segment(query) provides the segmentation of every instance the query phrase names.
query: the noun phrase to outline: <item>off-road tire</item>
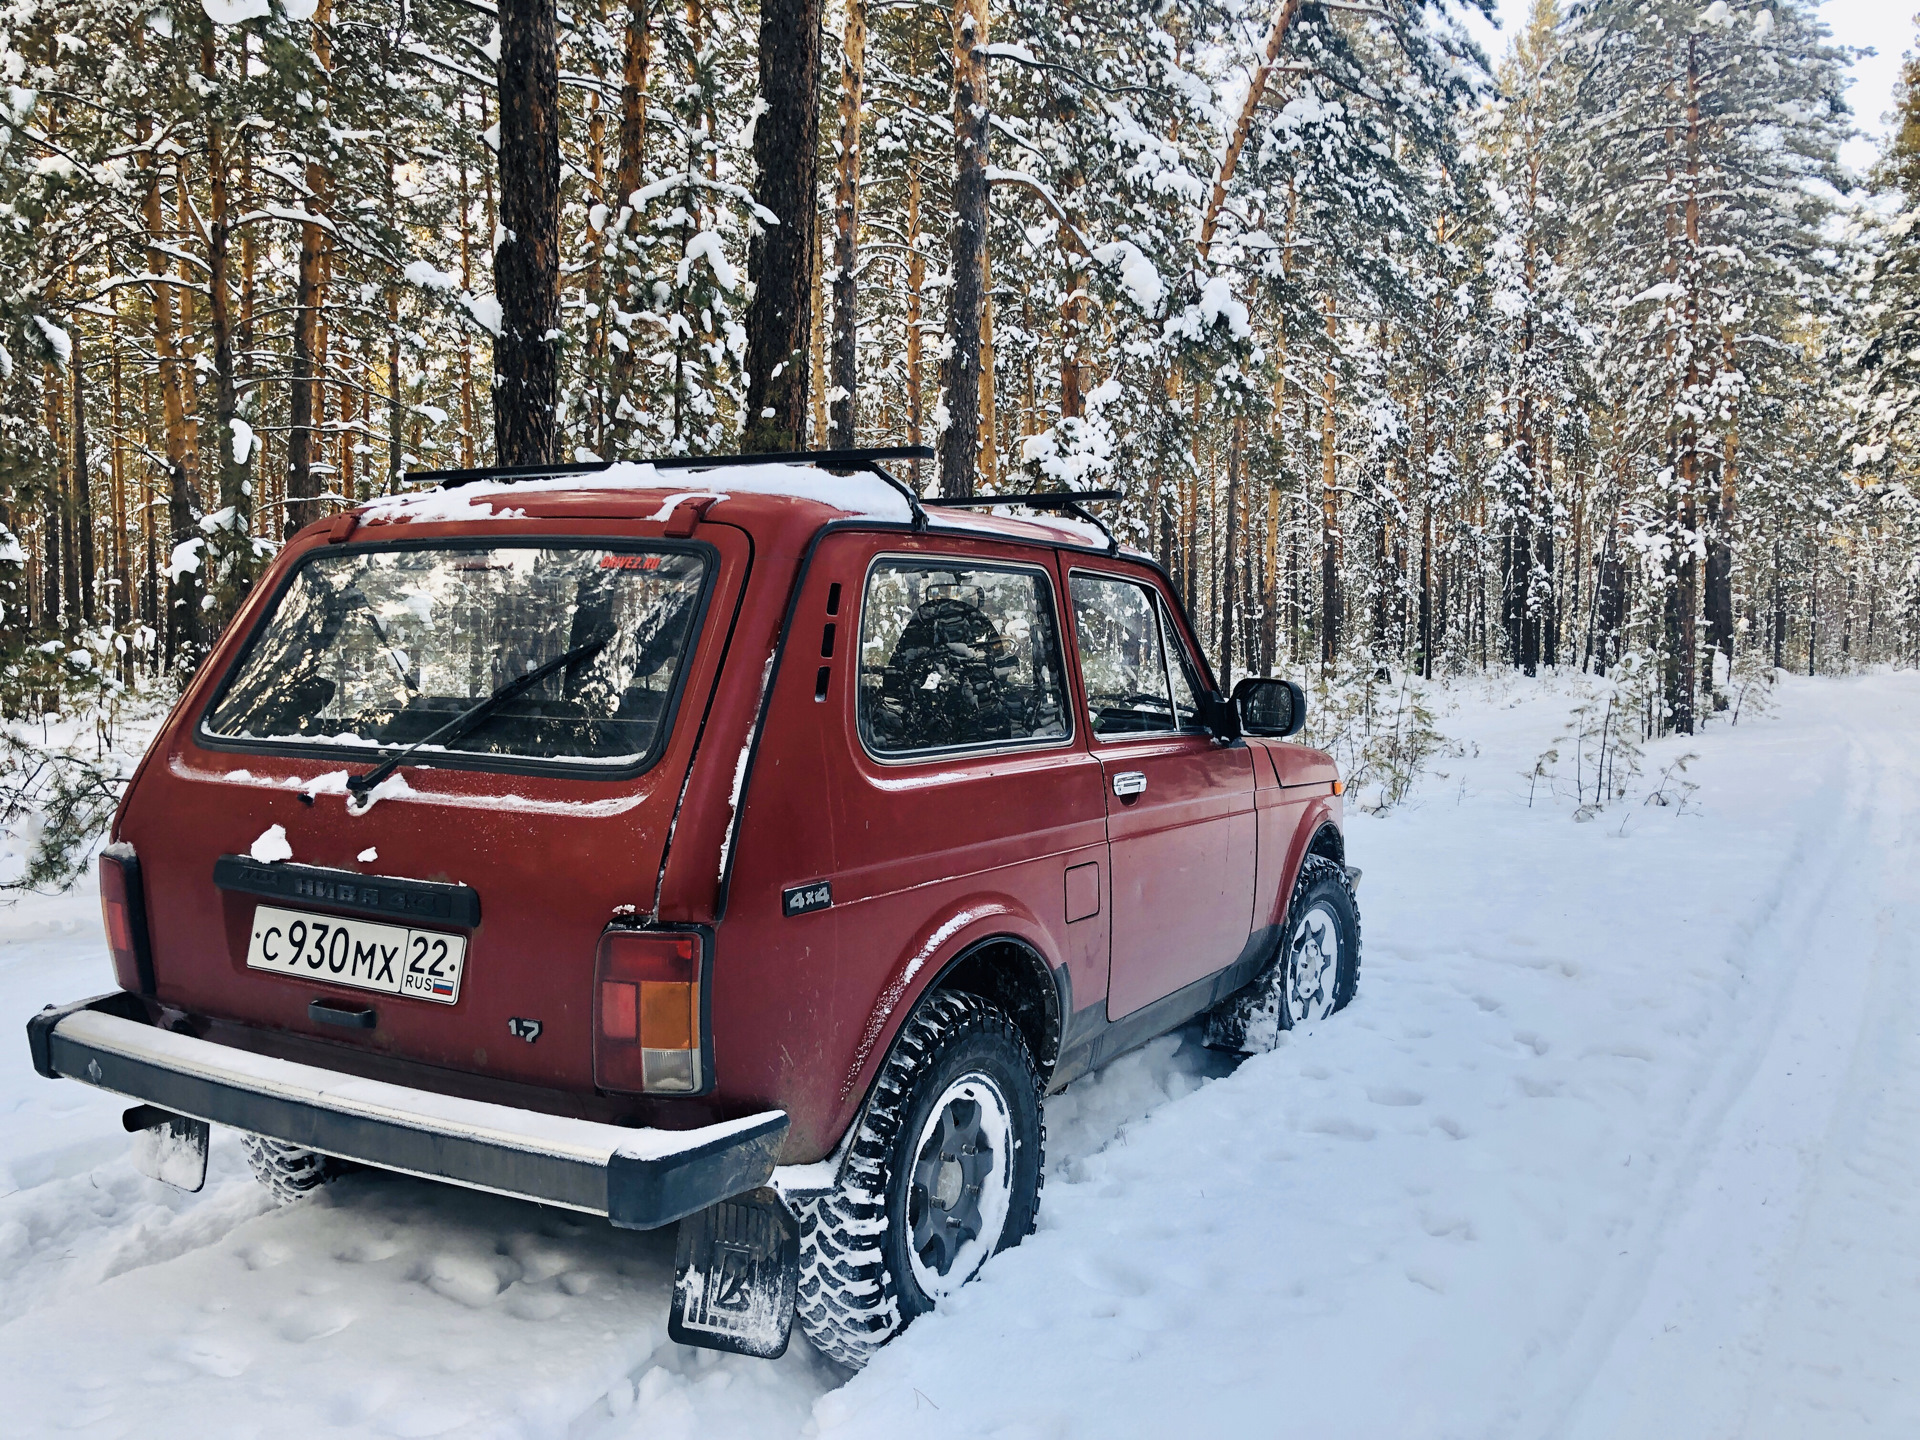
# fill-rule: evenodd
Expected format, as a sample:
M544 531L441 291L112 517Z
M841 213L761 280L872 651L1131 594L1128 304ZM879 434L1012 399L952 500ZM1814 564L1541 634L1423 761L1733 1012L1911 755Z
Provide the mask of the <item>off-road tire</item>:
M1219 1004L1207 1017L1204 1043L1211 1048L1245 1054L1261 1053L1274 1047L1281 1032L1294 1026L1283 996L1291 937L1300 918L1316 905L1324 905L1334 913L1343 940L1332 1007L1336 1013L1350 1003L1357 990L1361 958L1361 926L1357 901L1345 867L1323 856L1309 855L1302 862L1274 958L1247 986Z
M249 1133L242 1136L243 1149L256 1179L281 1204L289 1204L315 1191L339 1174L342 1167L334 1158L281 1141Z
M916 1282L909 1260L908 1194L914 1147L935 1103L958 1076L982 1072L997 1082L1008 1102L1013 1131L1011 1182L1007 1215L994 1251L1008 1248L1033 1232L1039 1200L1044 1144L1040 1077L1020 1030L1002 1009L974 995L944 991L928 997L903 1027L880 1071L834 1191L796 1206L802 1236L796 1319L817 1350L857 1371L890 1339L935 1304Z

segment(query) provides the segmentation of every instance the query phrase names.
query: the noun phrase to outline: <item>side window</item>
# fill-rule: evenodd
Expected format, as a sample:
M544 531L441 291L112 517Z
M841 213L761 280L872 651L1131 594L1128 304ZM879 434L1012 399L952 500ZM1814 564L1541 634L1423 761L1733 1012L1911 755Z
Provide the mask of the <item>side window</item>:
M1093 733L1104 736L1167 731L1177 728L1169 692L1156 604L1151 592L1136 583L1076 573L1070 581L1079 656Z
M974 746L1065 739L1070 733L1060 648L1050 584L1044 575L1030 570L980 566L961 559L906 558L877 561L868 577L861 616L857 721L864 744L876 755L901 755Z
M1202 728L1197 700L1197 696L1204 686L1196 666L1181 639L1178 627L1161 596L1160 609L1167 652L1173 663L1169 666L1175 715L1180 729Z

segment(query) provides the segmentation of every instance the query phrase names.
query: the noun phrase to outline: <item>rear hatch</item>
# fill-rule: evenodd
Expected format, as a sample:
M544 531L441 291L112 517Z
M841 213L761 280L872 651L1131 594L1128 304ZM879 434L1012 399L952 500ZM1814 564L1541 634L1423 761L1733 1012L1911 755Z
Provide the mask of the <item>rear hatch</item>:
M481 525L410 524L363 528L344 544L308 544L271 578L161 736L122 813L119 833L141 859L158 999L194 1014L282 1030L501 1079L590 1091L591 980L597 938L611 919L652 909L667 839L749 565L747 536L726 525L702 525L695 540L659 539L661 525L584 516L573 513ZM363 796L348 785L408 745L420 748Z

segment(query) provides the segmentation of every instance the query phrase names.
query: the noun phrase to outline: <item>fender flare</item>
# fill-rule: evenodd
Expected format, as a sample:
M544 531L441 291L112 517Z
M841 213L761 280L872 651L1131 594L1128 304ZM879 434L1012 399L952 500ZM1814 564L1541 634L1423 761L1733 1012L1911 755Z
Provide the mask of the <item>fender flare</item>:
M1047 959L1044 929L1023 903L1003 894L984 894L949 902L918 930L913 941L896 960L869 1013L840 1091L843 1103L857 1091L869 1089L900 1026L922 998L971 951L994 939L1006 938L1035 953L1058 988L1060 968Z
M1340 823L1341 818L1335 796L1316 797L1307 807L1294 831L1283 872L1284 880L1275 893L1267 923L1273 926L1283 926L1302 864L1322 834L1331 830L1339 847L1342 864L1344 855L1344 836Z

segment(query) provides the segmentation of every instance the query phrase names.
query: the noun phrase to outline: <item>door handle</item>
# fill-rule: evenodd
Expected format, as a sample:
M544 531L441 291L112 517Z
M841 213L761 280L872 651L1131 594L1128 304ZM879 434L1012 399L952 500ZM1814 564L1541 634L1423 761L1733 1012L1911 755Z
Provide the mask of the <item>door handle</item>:
M1117 797L1133 797L1145 792L1147 788L1147 778L1142 772L1119 772L1113 777L1113 791Z

